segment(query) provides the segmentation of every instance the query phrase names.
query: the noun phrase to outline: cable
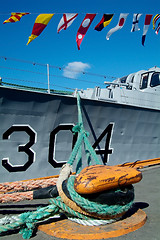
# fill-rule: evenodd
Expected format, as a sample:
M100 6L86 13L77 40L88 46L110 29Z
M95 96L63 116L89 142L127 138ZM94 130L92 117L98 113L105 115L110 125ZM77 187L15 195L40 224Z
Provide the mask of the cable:
M49 74L50 78L51 76L53 77L67 79L77 81L83 82L94 83L100 85L104 85L104 83L97 82L93 81L84 80L75 78L71 78L63 76L61 76L54 74ZM23 69L19 69L10 67L0 66L0 68L8 69L11 70L20 71L32 73L37 74L43 75L47 76L47 73L36 72L28 70Z
M83 71L74 70L70 69L67 69L67 71L80 73L89 75L103 78L112 79L117 79L117 77L113 76L109 76L100 74L94 73ZM45 66L46 68L47 64L45 64L34 62L24 60L11 58L10 57L0 56L0 58L3 58L5 60L18 61L16 62L28 63L34 65ZM49 67L52 68L54 68L60 70L64 70L66 67L57 66L51 65L49 63Z

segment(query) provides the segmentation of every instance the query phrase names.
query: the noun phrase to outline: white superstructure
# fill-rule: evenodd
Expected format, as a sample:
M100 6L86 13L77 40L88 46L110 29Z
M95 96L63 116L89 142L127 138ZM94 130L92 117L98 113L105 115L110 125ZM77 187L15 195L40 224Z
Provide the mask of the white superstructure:
M100 100L110 102L114 102L127 105L143 107L143 108L160 109L160 68L156 67L154 67L147 70L142 70L135 73L130 74L124 77L120 78L117 79L112 82L105 82L106 86L106 88L95 87L94 90L90 88L86 90L82 90L80 94L82 98L92 99L96 100Z

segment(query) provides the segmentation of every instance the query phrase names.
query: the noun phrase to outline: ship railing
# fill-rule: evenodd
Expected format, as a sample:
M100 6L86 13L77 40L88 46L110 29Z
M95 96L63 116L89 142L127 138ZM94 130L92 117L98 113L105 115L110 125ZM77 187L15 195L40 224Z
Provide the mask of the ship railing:
M17 89L26 90L40 92L44 93L48 93L48 89L44 88L34 87L23 85L15 84L6 82L2 82L2 80L0 80L0 87L7 86L12 87ZM74 93L70 91L56 90L50 89L50 94L60 94L67 95L71 95Z

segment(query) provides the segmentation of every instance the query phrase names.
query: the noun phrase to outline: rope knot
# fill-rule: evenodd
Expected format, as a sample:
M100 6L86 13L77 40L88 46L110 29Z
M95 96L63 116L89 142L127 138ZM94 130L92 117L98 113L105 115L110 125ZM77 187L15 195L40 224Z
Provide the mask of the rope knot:
M31 219L29 218L31 214L31 212L27 212L20 215L20 220L24 223L32 222L31 221Z
M72 128L72 130L74 134L81 131L82 127L82 124L81 123L76 125Z
M25 239L29 239L31 237L35 226L34 227L34 222L36 222L36 218L35 220L32 216L32 213L31 212L27 212L22 214L21 213L20 219L24 224L27 227L22 228L19 233L22 234L23 238Z
M83 128L83 124L82 123L75 125L72 129L72 130L74 134L78 132L81 132L85 134L87 138L88 136L89 138L89 132L85 131Z

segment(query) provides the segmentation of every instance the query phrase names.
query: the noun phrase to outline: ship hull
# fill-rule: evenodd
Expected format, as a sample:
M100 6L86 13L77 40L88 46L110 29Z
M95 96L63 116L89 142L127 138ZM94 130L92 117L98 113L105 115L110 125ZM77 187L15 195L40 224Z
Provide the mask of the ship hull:
M77 136L72 133L72 128L78 121L77 104L76 99L72 96L67 96L34 92L9 88L0 87L0 118L1 122L0 127L0 182L13 181L50 176L59 174L62 165L68 160ZM95 148L97 153L103 164L115 165L140 160L150 159L159 157L160 135L160 112L156 110L131 106L127 105L95 100L82 99L81 102L83 122L86 131L90 133L89 138L90 143Z

